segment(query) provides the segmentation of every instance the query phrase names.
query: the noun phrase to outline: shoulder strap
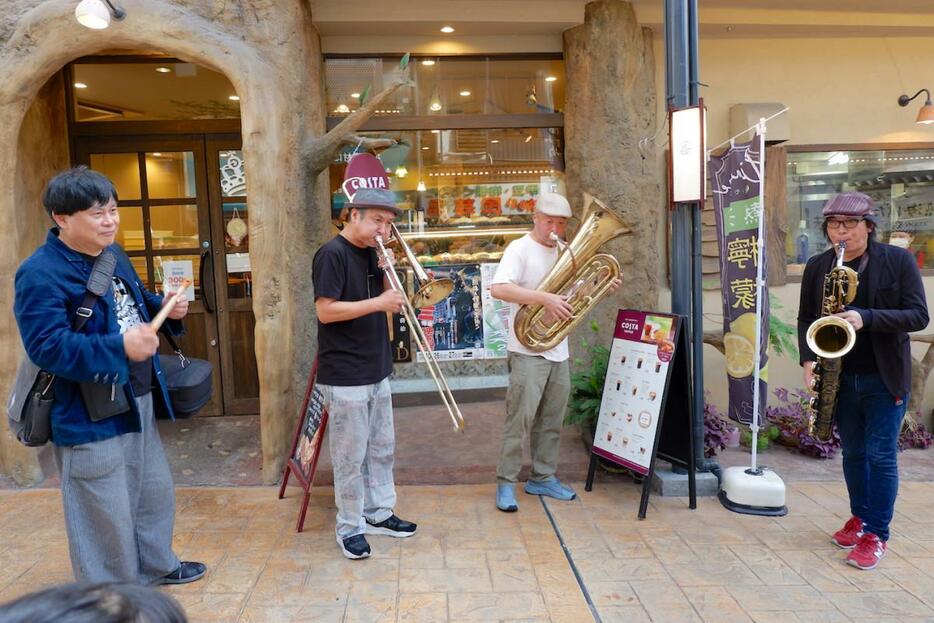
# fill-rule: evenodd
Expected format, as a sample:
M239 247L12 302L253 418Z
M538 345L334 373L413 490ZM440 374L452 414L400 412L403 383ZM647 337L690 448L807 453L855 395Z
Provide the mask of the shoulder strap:
M93 313L97 300L110 288L116 265L116 258L110 250L105 249L96 258L86 287L87 291L81 304L76 311L76 315L73 322L73 329L76 333L81 330Z

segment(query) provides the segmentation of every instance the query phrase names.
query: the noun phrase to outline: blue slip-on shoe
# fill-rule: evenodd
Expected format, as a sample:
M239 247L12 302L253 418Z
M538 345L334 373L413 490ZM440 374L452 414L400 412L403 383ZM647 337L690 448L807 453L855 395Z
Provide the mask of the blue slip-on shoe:
M573 489L561 483L556 477L553 476L543 481L528 481L525 486L524 489L527 494L548 496L563 501L569 501L576 498L576 494Z
M514 485L510 484L498 484L496 492L496 505L498 509L504 512L516 512L518 509L518 505L515 496L514 489Z

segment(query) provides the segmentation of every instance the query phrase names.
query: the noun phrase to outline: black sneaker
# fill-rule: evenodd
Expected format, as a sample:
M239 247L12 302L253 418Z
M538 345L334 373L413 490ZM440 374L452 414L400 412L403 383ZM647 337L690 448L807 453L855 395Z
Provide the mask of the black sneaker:
M206 565L200 562L182 561L175 570L161 578L160 584L183 584L193 582L202 578L206 572Z
M406 538L415 534L417 524L403 520L393 514L382 522L377 523L373 523L367 518L366 532L370 534L378 534L391 536L401 538Z
M363 534L357 534L338 541L343 554L350 559L362 559L370 556L370 547Z

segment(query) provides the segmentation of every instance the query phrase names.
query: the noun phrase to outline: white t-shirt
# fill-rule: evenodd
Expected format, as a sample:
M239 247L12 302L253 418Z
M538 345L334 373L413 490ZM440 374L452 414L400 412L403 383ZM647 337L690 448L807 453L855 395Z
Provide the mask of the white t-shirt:
M508 283L515 284L528 289L536 289L556 263L559 253L558 247L547 247L535 241L529 233L522 237L511 242L506 248L494 276L492 284ZM520 343L515 334L515 316L520 305L509 302L509 330L507 344L507 350L514 352L536 356L541 356L551 361L560 362L568 359L567 337L553 348L542 352L531 351Z

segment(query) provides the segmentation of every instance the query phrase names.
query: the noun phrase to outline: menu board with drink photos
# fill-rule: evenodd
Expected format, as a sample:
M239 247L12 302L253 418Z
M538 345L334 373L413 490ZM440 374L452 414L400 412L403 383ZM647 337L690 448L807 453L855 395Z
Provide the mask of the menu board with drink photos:
M654 451L670 366L675 348L676 325L674 316L631 310L620 310L609 359L601 406L595 433L593 452L643 475L649 474Z

